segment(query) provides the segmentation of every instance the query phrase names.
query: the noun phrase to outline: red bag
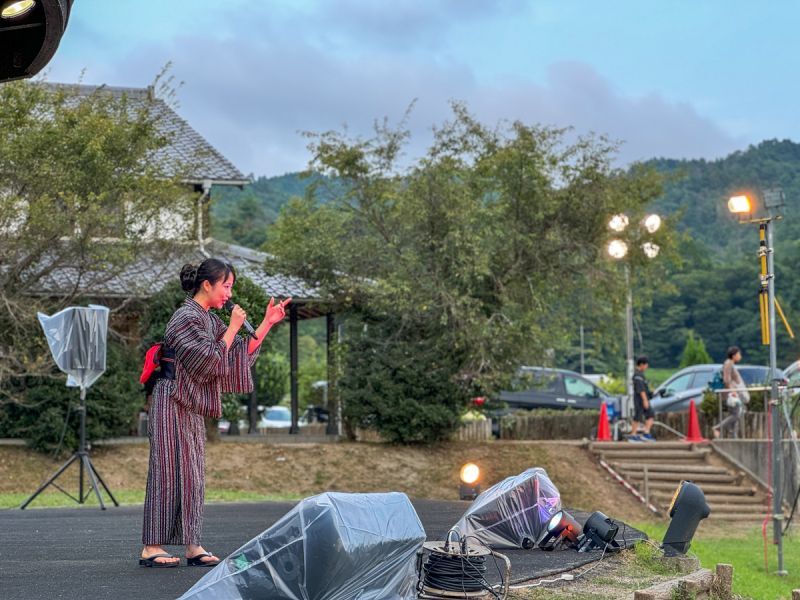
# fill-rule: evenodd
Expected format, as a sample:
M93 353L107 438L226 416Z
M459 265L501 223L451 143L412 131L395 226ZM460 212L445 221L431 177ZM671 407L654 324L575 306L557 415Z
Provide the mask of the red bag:
M146 384L155 370L159 367L161 356L162 344L158 343L150 347L146 353L142 372L139 380L141 384Z

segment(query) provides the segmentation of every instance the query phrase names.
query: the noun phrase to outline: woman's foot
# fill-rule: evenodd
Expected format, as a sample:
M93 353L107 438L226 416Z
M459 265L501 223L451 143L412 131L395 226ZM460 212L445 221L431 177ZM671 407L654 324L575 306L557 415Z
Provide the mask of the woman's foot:
M178 565L181 558L170 555L162 546L145 546L141 554L141 559L146 560L151 559L151 562L157 565ZM156 555L167 555L165 556L154 556Z
M204 565L212 566L217 564L221 561L217 556L207 552L202 546L196 545L187 545L186 554L187 561L191 561L195 566Z

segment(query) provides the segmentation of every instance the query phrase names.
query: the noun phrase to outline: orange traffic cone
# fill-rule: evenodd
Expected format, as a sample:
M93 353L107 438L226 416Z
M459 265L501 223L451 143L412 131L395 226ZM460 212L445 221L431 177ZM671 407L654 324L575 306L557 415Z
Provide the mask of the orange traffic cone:
M689 421L687 434L683 441L689 443L700 443L709 442L709 440L701 436L699 422L695 405L695 401L690 399L689 414Z
M611 437L606 403L604 401L601 406L596 439L598 441L611 441Z

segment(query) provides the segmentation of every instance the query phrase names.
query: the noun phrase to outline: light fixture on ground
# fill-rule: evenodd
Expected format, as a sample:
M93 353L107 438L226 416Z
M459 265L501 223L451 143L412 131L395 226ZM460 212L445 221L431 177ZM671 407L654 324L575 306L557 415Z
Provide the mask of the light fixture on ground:
M583 529L579 523L567 512L563 510L558 510L548 522L546 532L542 539L538 542L538 546L544 550L551 550L561 543L565 543L571 546L577 545L579 537L582 533Z
M769 399L769 407L772 436L772 487L774 491L772 512L773 528L773 542L777 548L777 574L786 576L783 557L783 533L782 440L781 415L783 408L783 401L778 391L779 377L777 366L776 325L776 310L783 315L775 295L774 247L773 238L773 221L782 219L785 202L783 191L778 188L764 190L758 194L750 192L737 194L728 199L728 209L743 223L753 223L759 225L759 246L758 255L760 266L760 280L759 301L761 317L762 343L769 346L769 362L771 377L771 385ZM789 328L784 316L784 324Z
M604 550L610 549L615 550L620 548L619 544L614 540L619 530L619 525L613 520L601 512L598 511L591 514L584 524L582 533L578 539L578 552L587 552L596 549L600 549Z
M475 463L467 463L461 467L460 476L459 496L461 500L474 500L480 493L480 469Z
M668 512L671 520L663 539L662 546L666 556L673 556L686 553L690 546L691 541L701 520L707 518L710 513L710 508L706 502L704 494L697 485L689 481L682 481L674 493Z
M73 0L4 0L0 6L0 82L31 77L43 69L52 58L58 47L67 25Z

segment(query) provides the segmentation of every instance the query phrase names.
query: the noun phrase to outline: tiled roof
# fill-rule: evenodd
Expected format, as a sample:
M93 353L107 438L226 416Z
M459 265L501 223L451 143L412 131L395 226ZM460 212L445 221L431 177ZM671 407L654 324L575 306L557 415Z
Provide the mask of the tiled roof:
M213 184L230 185L243 185L250 182L237 168L183 119L163 99L156 97L152 88L138 88L47 83L47 87L55 89L59 88L73 90L80 96L87 96L99 90L117 97L126 96L132 110L148 108L157 121L160 132L169 139L170 143L153 156L153 160L158 161L165 165L177 163L190 166L187 181L198 183L209 179Z
M38 282L36 288L28 291L35 294L61 296L77 288L78 295L94 298L146 298L160 291L171 281L175 281L183 265L187 263L197 264L206 258L197 243L176 246L170 256L152 255L145 256L119 273L109 276L107 271L86 272L80 275L75 268L67 266L55 268ZM234 265L238 274L246 276L264 290L267 295L279 298L292 297L295 302L305 304L324 304L325 300L320 291L310 284L298 278L281 274L268 274L263 270L267 254L255 250L210 239L205 244L205 250L210 256L222 258Z

